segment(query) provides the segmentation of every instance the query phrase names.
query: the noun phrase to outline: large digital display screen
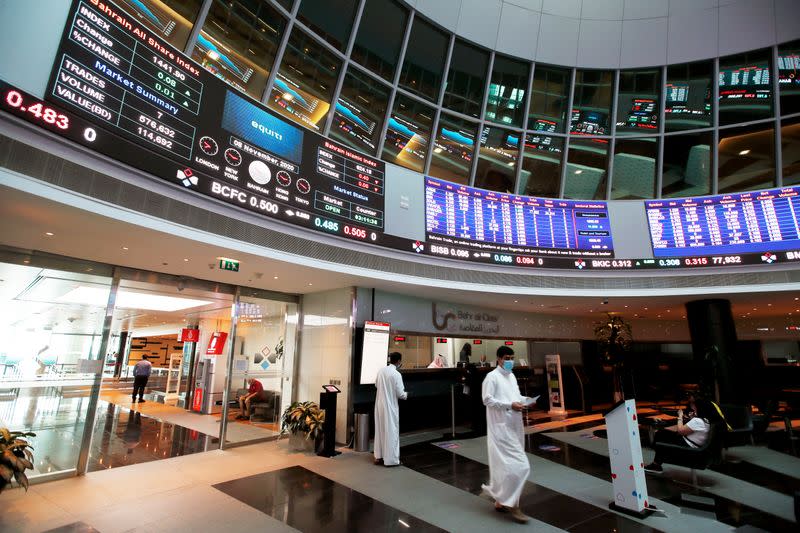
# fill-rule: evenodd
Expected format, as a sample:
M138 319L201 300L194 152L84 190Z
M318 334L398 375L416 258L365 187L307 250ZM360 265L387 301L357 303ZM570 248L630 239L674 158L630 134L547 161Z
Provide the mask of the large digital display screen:
M433 249L437 242L449 246L456 244L475 250L471 255L492 252L507 252L542 255L613 256L613 245L607 208L604 202L558 200L504 194L455 184L432 178L426 178L426 223L427 239Z
M782 251L800 249L800 230L797 225L800 212L800 187L786 188L735 194L645 202L653 250L655 257L682 257L711 254L734 254Z
M779 84L782 86L800 86L800 54L794 53L786 53L778 56Z
M653 236L659 223L654 256L638 259L614 258L609 209L605 202L545 199L496 193L425 177L425 209L418 203L414 216L427 216L426 232L410 238L386 233L385 191L386 169L383 162L343 146L289 122L240 93L159 38L165 29L151 30L111 2L80 0L73 2L43 100L0 80L0 110L88 149L175 185L269 218L352 240L363 241L412 253L505 266L590 270L671 268L800 261L800 239L795 216L797 191L793 188L738 195L646 203ZM469 166L475 133L442 126L436 149ZM423 151L428 140L411 124L395 116L388 132L406 152L418 141ZM606 118L604 114L578 112L575 118L593 129ZM536 134L526 142L540 150L552 149L546 135ZM708 245L689 235L708 227ZM367 131L355 117L363 117L353 105L349 122ZM507 135L502 146L518 146L518 139ZM708 201L714 206L717 224L713 226ZM717 238L716 227L731 234ZM697 222L690 213L702 207ZM690 242L692 247L672 245Z
M359 240L379 242L384 228L384 163L290 124L236 92L143 27L111 3L93 0L74 2L60 46L45 98L83 117L96 126L82 143L156 176L257 213Z

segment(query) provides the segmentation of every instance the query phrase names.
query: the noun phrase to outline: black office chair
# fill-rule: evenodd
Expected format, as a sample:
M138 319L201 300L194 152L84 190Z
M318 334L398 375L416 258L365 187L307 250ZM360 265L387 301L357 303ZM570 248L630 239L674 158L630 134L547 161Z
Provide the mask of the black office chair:
M753 437L754 427L751 405L741 405L723 404L720 407L731 430L724 431L723 446L726 450L731 447L741 446L754 443Z
M654 449L664 463L682 466L691 469L692 486L698 488L696 470L704 470L720 461L724 435L726 428L724 421L720 421L712 424L706 441L702 446L695 448L660 442L654 443Z

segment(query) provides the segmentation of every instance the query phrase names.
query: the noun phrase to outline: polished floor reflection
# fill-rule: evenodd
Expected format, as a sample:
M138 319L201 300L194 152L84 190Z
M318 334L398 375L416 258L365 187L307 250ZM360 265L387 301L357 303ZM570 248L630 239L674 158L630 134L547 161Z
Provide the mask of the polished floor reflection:
M89 460L89 471L94 471L202 452L218 448L219 438L167 422L146 416L141 413L110 403L102 402L98 409Z
M415 531L420 532L438 532L443 530L300 466L296 466L216 484L215 488L277 519L294 528L307 533L320 532L395 532Z
M567 495L556 492L535 483L528 482L520 499L520 507L529 516L563 530L581 532L608 531L643 532L652 532L657 530ZM476 495L481 494L481 485L489 480L489 465L459 455L448 449L444 449L429 443L419 443L401 448L401 460L405 466L431 477L439 481ZM486 502L487 507L492 504ZM508 524L513 525L509 519Z

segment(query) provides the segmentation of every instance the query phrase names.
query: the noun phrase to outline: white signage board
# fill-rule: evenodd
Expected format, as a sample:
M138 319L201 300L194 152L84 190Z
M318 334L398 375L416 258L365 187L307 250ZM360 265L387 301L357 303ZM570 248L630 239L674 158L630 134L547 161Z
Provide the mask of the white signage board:
M630 399L619 403L609 412L604 415L606 421L609 453L614 500L611 508L619 508L633 513L646 514L649 504L638 425L635 400Z
M379 370L386 366L387 362L389 342L390 324L384 322L366 321L364 327L364 335L362 349L360 384L374 384Z

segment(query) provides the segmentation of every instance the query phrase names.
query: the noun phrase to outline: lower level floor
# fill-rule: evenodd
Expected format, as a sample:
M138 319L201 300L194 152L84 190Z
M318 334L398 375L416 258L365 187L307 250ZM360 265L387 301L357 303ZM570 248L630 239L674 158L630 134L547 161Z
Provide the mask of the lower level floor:
M667 532L788 531L797 528L794 496L800 489L800 457L761 445L731 448L722 464L701 472L694 487L689 469L665 464L663 474L647 475L648 500L661 511L643 520L608 510L613 494L602 416L576 413L559 420L542 415L527 426L525 440L531 471L519 505L533 520L527 525L516 524L481 496L481 485L489 479L486 438L453 439L434 433L403 436L400 468L375 467L370 453L341 449L342 454L330 459L289 450L287 438L225 450L186 454L167 459L91 472L84 476L31 486L27 493L17 488L3 492L0 530L7 532L83 531L107 533L129 531L301 531L305 532L398 531L663 531ZM651 461L653 452L645 447L644 460ZM137 410L125 414L137 418Z

